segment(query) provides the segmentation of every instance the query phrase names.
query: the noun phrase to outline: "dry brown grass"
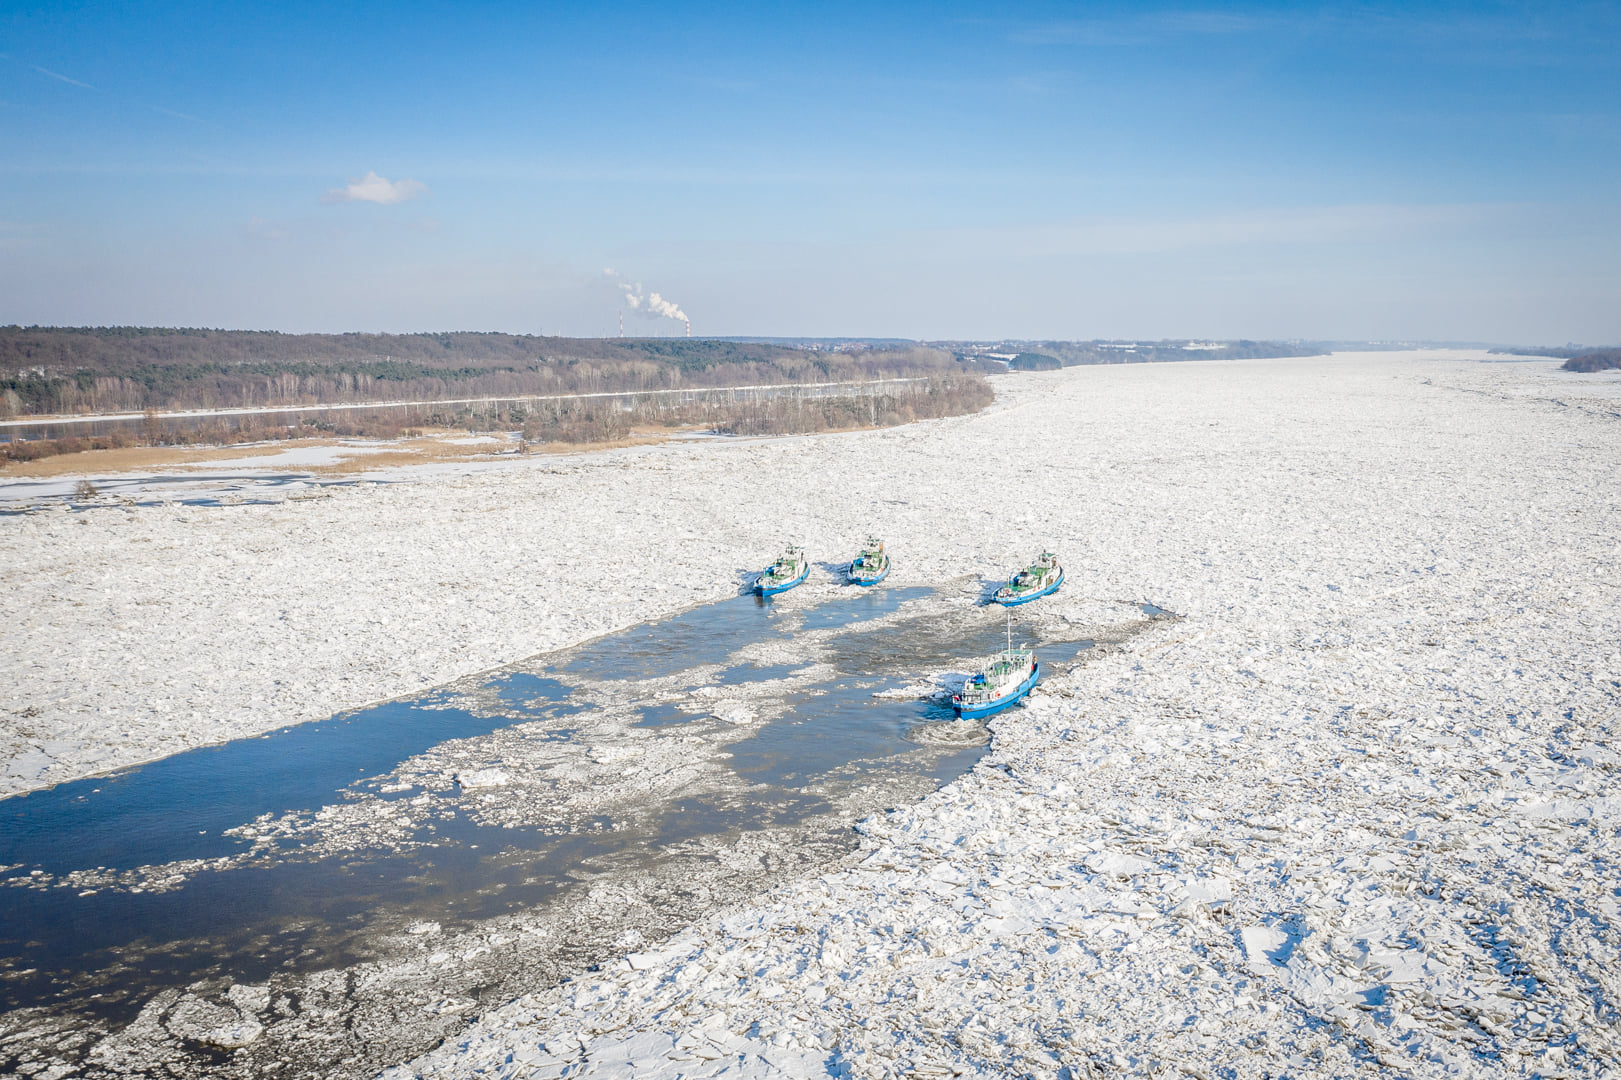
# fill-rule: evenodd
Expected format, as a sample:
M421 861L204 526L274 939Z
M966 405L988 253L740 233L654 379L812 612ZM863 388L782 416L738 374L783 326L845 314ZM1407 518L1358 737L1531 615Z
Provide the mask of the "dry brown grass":
M258 445L210 448L166 447L129 447L114 449L91 450L28 461L12 461L0 459L0 475L11 477L45 478L92 472L99 473L133 472L227 460L234 457L245 457L274 452L270 446ZM327 440L299 440L274 443L274 449L297 445L319 445Z

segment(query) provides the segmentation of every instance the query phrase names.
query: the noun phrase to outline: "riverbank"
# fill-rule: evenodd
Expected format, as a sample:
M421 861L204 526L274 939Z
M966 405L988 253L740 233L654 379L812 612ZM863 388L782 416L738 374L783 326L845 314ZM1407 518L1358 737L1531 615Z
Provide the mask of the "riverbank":
M1251 1073L1352 1072L1385 1058L1404 1071L1596 1073L1614 1046L1617 940L1611 751L1620 669L1613 480L1621 455L1612 391L1554 372L1555 362L1490 364L1459 353L1087 368L998 380L999 402L984 414L860 434L656 448L493 464L269 506L116 508L26 515L3 522L6 625L25 646L5 658L9 784L14 792L405 693L729 594L788 537L804 543L814 561L841 562L869 530L883 534L896 557L895 586L973 574L999 579L1044 546L1064 554L1072 593L1109 600L1150 600L1186 618L1147 631L997 722L992 754L956 786L867 824L860 869L787 887L755 908L709 921L595 980L542 992L497 1012L408 1071L451 1075L580 1061L696 1076L743 1056L762 1075L846 1066L858 1075L945 1069L1044 1074L1180 1065ZM636 587L580 588L587 575Z
M695 431L735 435L786 435L888 427L913 421L976 413L995 398L992 388L981 375L949 371L938 375L851 381L783 383L495 398L289 405L137 413L40 416L0 420L0 492L7 476L45 475L66 469L42 464L62 455L74 459L65 466L95 472L230 458L233 447L318 440L328 446L403 451L378 462L397 466L400 456L470 456L456 446L492 439L517 443L516 449L582 450L660 441Z

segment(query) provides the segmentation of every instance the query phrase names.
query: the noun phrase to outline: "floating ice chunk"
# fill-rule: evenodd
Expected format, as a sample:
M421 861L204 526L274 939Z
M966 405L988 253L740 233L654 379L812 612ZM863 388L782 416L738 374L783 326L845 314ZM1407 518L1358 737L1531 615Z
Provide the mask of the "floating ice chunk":
M39 749L32 749L12 759L6 766L6 771L25 780L35 780L40 778L53 763L52 757Z
M1415 949L1375 950L1371 956L1372 961L1387 967L1389 972L1384 981L1393 984L1417 982L1439 973L1441 969L1424 951Z
M989 741L989 732L979 720L959 720L929 721L918 724L909 730L908 735L914 741L927 744L950 746L977 746Z
M240 1023L232 1024L213 1029L203 1035L201 1041L223 1049L237 1049L248 1045L257 1039L264 1031L263 1026L254 1020L244 1019Z
M882 700L920 700L933 697L943 692L927 680L919 680L902 686L882 688L873 692L872 698Z
M1088 856L1085 860L1086 867L1094 873L1117 877L1129 877L1146 872L1154 867L1152 863L1138 857L1118 852L1102 851Z
M753 710L741 703L729 702L716 707L711 714L715 719L728 723L741 726L750 724L755 722L757 718Z
M587 755L592 762L599 764L612 764L640 757L645 753L644 749L639 747L618 745L599 745L591 748Z
M236 1008L207 1001L192 995L186 995L163 1022L170 1032L180 1037L223 1049L236 1049L255 1041L263 1032L263 1026L250 1017L244 1017Z
M511 777L505 770L493 767L457 774L452 778L464 789L490 788L503 786L510 782Z
M436 1015L457 1015L475 1008L475 1003L469 1000L461 999L445 999L425 1007L424 1011Z
M228 990L227 995L232 1004L245 1013L257 1012L268 1008L270 1003L270 991L267 985L259 985L233 984Z
M678 948L658 951L627 954L626 960L632 970L643 971L663 966L682 957L687 950Z
M1209 878L1189 878L1185 884L1187 899L1200 904L1217 904L1233 899L1233 885L1229 880L1219 877Z
M1276 928L1260 926L1248 926L1241 931L1241 938L1250 970L1257 973L1266 973L1271 971L1275 965L1281 965L1287 961L1287 946L1290 940L1290 934Z
M675 1076L677 1071L673 1068L666 1072L662 1068L671 1054L676 1051L677 1041L672 1036L659 1032L634 1035L629 1038L612 1034L603 1036L590 1044L589 1053L593 1067L603 1075L644 1075ZM710 1050L705 1054L698 1054L708 1060L713 1060L721 1055L720 1051ZM700 1043L701 1047L708 1047L709 1043Z

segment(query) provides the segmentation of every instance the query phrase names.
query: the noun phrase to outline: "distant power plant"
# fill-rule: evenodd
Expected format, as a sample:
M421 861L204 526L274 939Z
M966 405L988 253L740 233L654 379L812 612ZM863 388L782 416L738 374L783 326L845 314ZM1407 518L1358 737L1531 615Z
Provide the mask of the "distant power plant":
M614 281L623 294L626 305L632 310L643 312L652 317L666 317L683 321L685 337L691 338L691 321L680 307L664 298L658 292L644 293L640 282L633 283L625 280L615 270L607 269L603 273ZM619 313L619 336L624 337L623 316L624 312L622 308Z
M625 336L624 331L624 313L621 309L618 314L618 337L622 338ZM691 338L691 321L684 314L680 316L684 324L684 337Z

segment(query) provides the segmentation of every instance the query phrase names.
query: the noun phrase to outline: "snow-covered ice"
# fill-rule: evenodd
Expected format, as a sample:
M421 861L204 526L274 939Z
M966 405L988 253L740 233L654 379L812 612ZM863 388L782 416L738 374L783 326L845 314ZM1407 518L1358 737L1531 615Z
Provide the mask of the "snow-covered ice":
M730 594L789 537L819 560L841 560L868 531L886 537L898 586L974 574L999 580L1043 547L1065 556L1069 598L1150 602L1183 616L1092 652L1019 709L992 720L993 750L973 772L918 803L865 821L861 850L844 865L720 912L665 942L627 944L624 961L493 1010L394 1076L1094 1075L1178 1070L1193 1075L1602 1076L1621 1053L1616 720L1621 716L1620 379L1566 375L1551 361L1485 364L1469 353L1387 353L1293 360L1102 366L998 379L999 402L984 414L862 434L693 445L500 463L286 505L36 512L2 521L7 788L14 792L397 695ZM234 1001L188 1019L212 1046L256 1038L253 1010Z

